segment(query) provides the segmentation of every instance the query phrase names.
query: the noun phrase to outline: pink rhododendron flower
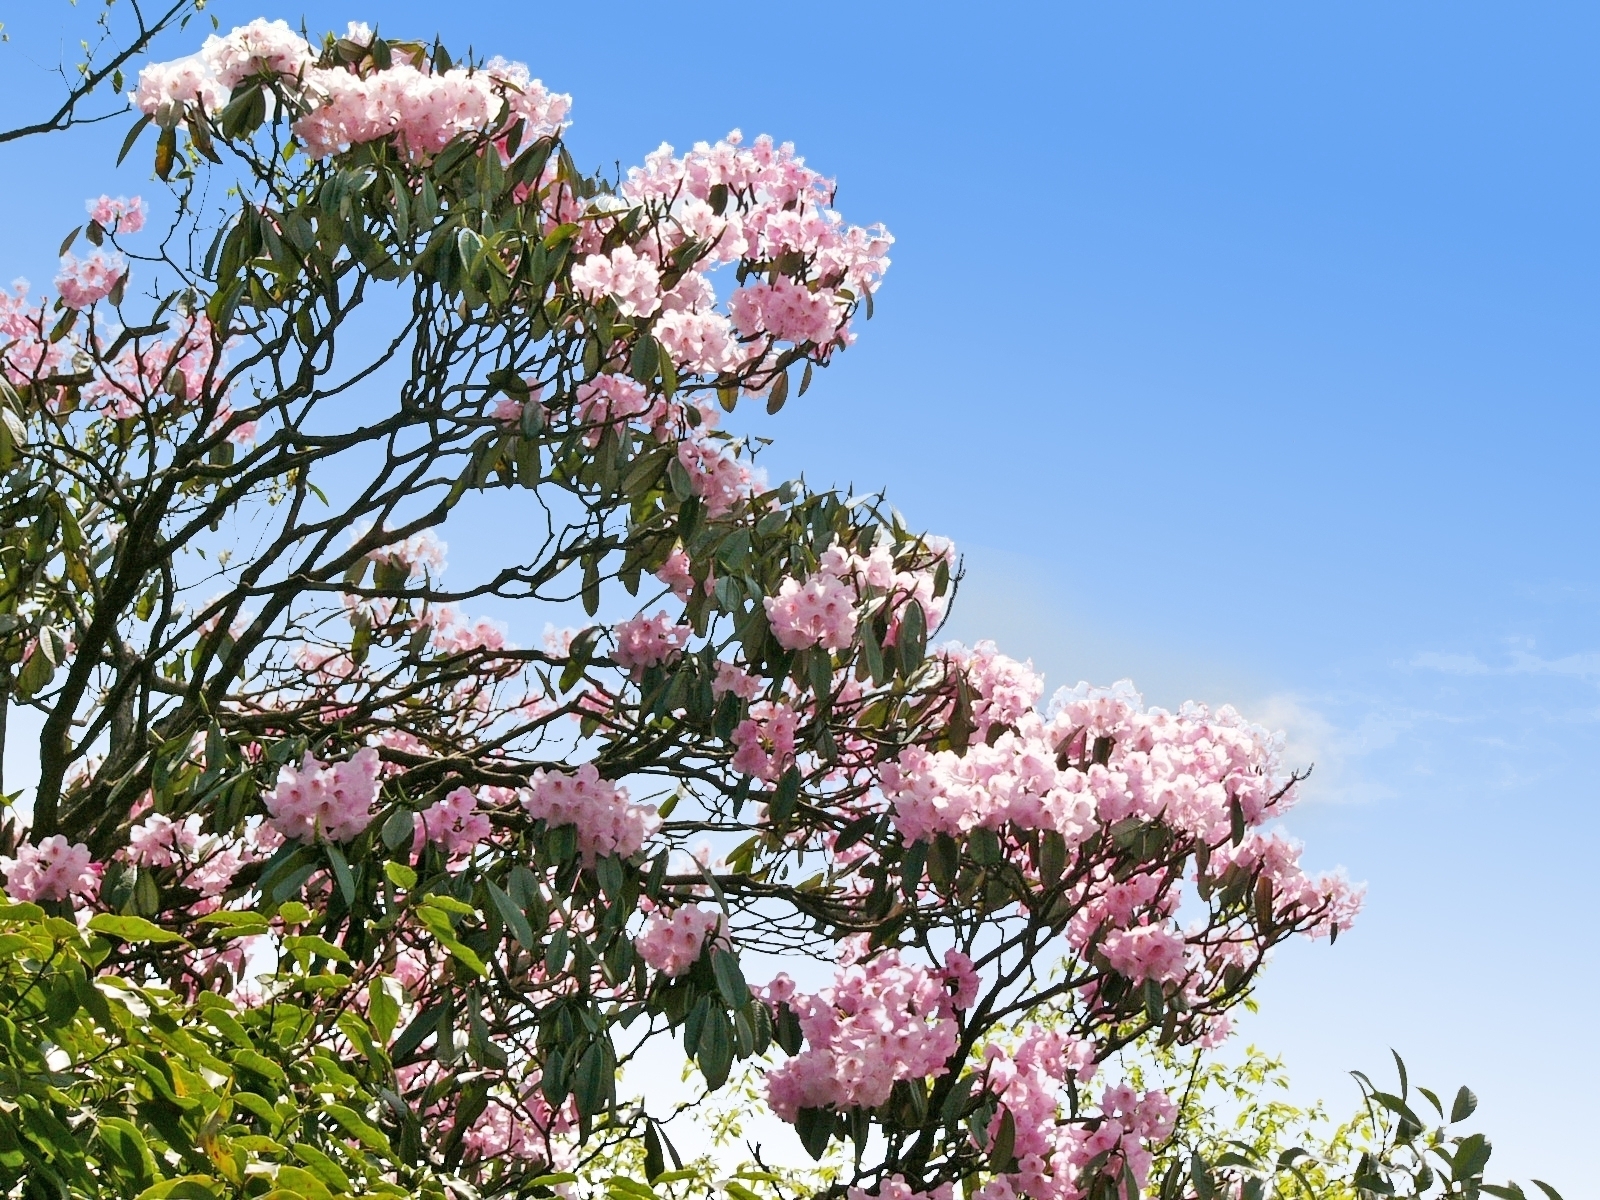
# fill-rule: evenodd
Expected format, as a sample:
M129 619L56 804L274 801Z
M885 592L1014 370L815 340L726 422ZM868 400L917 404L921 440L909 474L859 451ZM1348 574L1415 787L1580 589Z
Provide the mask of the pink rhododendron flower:
M380 760L376 750L363 747L347 761L328 765L307 752L299 768L287 765L282 768L275 789L264 796L271 826L285 838L308 843L319 838L334 842L348 841L364 831L372 818L372 807L377 798Z
M437 802L416 815L416 836L413 852L419 851L425 842L440 845L450 858L466 858L491 835L492 826L488 816L477 810L477 796L467 787L458 787Z
M454 606L445 605L433 610L431 645L442 654L450 655L466 653L477 650L497 651L510 648L506 638L506 629L503 623L484 616L468 623Z
M728 304L733 324L741 334L750 337L767 334L777 339L797 344L810 342L821 345L830 341L843 315L826 292L814 292L784 276L779 276L774 283L760 282L748 285L734 292Z
M623 244L607 255L591 255L571 269L571 278L574 289L592 303L608 296L614 301L621 315L628 317L646 317L655 314L661 303L660 275L656 265Z
M128 270L126 261L118 254L108 255L97 251L81 261L69 253L61 257L61 270L54 282L63 303L69 308L81 310L90 306L109 295Z
M109 231L125 234L137 233L144 227L146 216L145 205L139 196L113 198L104 194L85 203L91 219Z
M317 56L308 42L293 31L284 20L269 21L258 18L221 36L210 35L202 46L200 57L213 73L219 86L229 92L244 79L263 74L296 78L313 65Z
M953 1200L953 1184L946 1182L926 1192L919 1192L912 1189L901 1174L886 1176L875 1194L877 1200ZM857 1186L847 1189L846 1200L874 1200L874 1195Z
M726 922L721 911L695 906L683 906L667 914L660 910L650 914L643 930L635 939L636 950L646 963L669 977L676 977L686 973L700 957L707 939L725 936Z
M128 859L137 865L161 868L192 859L199 847L201 835L199 815L191 815L180 822L174 822L164 814L152 813L139 824L132 827L129 833Z
M25 842L18 846L15 857L0 857L0 872L4 872L6 894L16 901L52 900L65 901L75 897L81 900L92 901L98 896L102 866L94 862L88 847L81 843L69 843L63 835L53 835L43 839L38 846Z
M694 492L705 502L707 514L713 517L725 516L737 503L751 495L756 475L730 452L720 449L702 437L688 437L678 444L678 460L687 473Z
M663 314L655 324L654 333L675 364L692 373L714 376L733 372L752 355L741 345L728 318L717 312L675 310Z
M895 1081L937 1077L945 1074L958 1045L958 1023L942 1015L948 1009L949 995L939 978L921 967L903 962L896 950L886 950L870 960L849 962L837 969L832 986L814 995L793 994L787 1002L799 1021L807 1045L802 1052L766 1074L769 1105L780 1118L793 1123L800 1108L876 1106L886 1102Z
M1180 978L1185 971L1185 943L1177 932L1165 926L1143 925L1129 930L1114 930L1106 936L1103 946L1106 957L1114 969L1135 982L1150 980L1164 982Z
M745 700L753 700L762 690L764 685L762 680L750 674L737 664L723 660L718 660L712 686L713 697L717 699L730 692Z
M819 572L811 576L802 584L793 579L784 579L776 596L767 596L763 601L774 636L784 648L794 650L820 645L829 650L844 650L853 643L857 625L854 590L847 584L830 575Z
M694 585L690 559L682 547L674 547L666 560L655 572L655 577L668 587L678 599L686 599L693 593Z
M594 763L585 763L572 773L536 770L520 802L531 818L544 820L549 826L576 826L579 852L586 863L592 864L598 855L630 856L637 854L659 825L654 806L631 805L624 789L600 777Z
M690 626L674 624L663 609L652 617L638 616L617 624L613 630L616 644L613 656L619 666L636 673L645 668L672 661L681 655L693 631Z
M776 782L793 761L796 735L800 720L799 713L780 701L752 704L749 716L735 727L732 737L736 750L731 763L734 769L768 782Z

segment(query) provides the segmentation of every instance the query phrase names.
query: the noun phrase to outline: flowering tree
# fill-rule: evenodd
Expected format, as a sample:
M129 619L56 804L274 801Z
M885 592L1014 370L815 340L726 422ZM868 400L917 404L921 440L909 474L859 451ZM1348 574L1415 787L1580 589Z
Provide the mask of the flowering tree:
M949 543L914 531L880 500L765 483L726 417L753 401L773 413L851 344L888 266L889 235L834 213L831 183L767 137L661 150L615 180L581 173L561 140L570 102L504 60L455 63L442 45L385 39L359 24L314 46L280 22L257 21L139 74L125 155L153 140L155 172L168 184L160 230L140 199L100 197L65 246L54 298L0 298L0 695L42 716L30 826L10 825L4 876L26 946L65 1038L60 1124L93 1120L88 1141L17 1131L0 1150L0 1166L156 1195L543 1194L569 1185L643 1194L677 1181L667 1105L618 1093L619 1073L655 1040L674 1042L713 1093L744 1063L763 1072L760 1098L852 1197L1072 1200L1212 1188L1202 1168L1169 1168L1176 1102L1101 1069L1128 1046L1215 1046L1274 944L1346 928L1359 896L1337 877L1309 878L1276 823L1296 798L1273 739L1229 709L1147 710L1130 689L1058 691L994 648L936 644L959 571ZM452 518L503 530L492 571L447 583L444 530ZM588 621L526 649L474 608L493 602L524 625L581 609ZM103 1012L107 989L157 1015L174 1067L153 1066L129 1020ZM99 1046L149 1086L120 1088L89 1069ZM733 1195L784 1188L784 1176L756 1169Z

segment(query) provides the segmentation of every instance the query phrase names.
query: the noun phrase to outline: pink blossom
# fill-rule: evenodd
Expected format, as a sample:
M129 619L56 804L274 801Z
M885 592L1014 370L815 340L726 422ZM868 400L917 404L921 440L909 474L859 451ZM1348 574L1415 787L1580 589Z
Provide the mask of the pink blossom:
M1113 930L1107 935L1103 944L1106 957L1114 969L1135 982L1150 980L1165 982L1180 978L1185 970L1185 945L1181 936L1165 925L1143 925L1127 930Z
M804 1035L807 1048L767 1074L768 1103L779 1117L793 1123L802 1107L875 1107L887 1101L895 1081L943 1076L958 1045L958 1023L944 1016L950 997L939 978L920 966L903 963L897 951L889 949L866 961L848 961L836 971L832 986L814 995L793 994L788 1000ZM846 946L846 957L852 959L858 949Z
M833 576L819 572L810 576L803 584L791 578L784 580L775 596L766 597L763 601L774 636L785 649L797 650L819 645L830 650L844 650L854 642L857 623L854 589Z
M328 765L307 752L299 768L283 766L275 789L264 796L271 826L287 839L308 842L323 838L333 842L348 841L364 831L372 819L372 807L377 798L380 760L375 750L363 747L347 761Z
M666 560L655 572L655 577L668 587L680 600L688 598L693 592L694 584L690 559L681 546L675 546Z
M638 616L619 623L613 629L616 645L613 656L618 665L636 674L645 668L672 661L680 656L693 631L690 626L674 624L663 609L652 617Z
M92 220L108 231L126 234L138 233L143 228L146 218L146 207L139 196L134 196L131 200L125 197L112 197L104 195L86 202L86 208Z
M229 89L223 86L199 53L169 62L149 64L141 70L136 88L129 96L135 107L163 128L175 128L192 108L207 113L219 111L228 102Z
M81 262L69 253L61 257L61 270L55 280L57 291L66 307L80 310L88 307L109 295L128 270L126 261L118 254L105 255L97 250Z
M600 777L594 763L585 763L572 773L536 770L520 803L531 818L544 820L549 827L576 826L579 852L586 863L592 864L598 855L630 857L638 853L659 826L654 806L630 805L626 790Z
M716 312L675 310L663 314L656 323L653 331L674 363L691 373L714 376L732 373L751 357L751 352L740 345L733 326L726 317Z
M447 544L437 537L432 529L423 529L399 541L379 547L367 553L366 558L375 563L387 562L406 570L408 581L415 582L427 575L437 577L443 573L446 567ZM358 536L366 536L364 528Z
M776 782L793 761L796 734L800 720L799 714L780 701L752 704L749 716L735 727L731 738L736 750L731 762L734 769L768 782Z
M179 823L162 814L153 813L129 830L128 859L135 864L159 868L172 866L175 862L193 859L200 842L200 817L193 814Z
M592 304L607 296L614 301L621 315L628 317L650 316L656 312L661 302L660 275L655 265L626 245L620 245L608 255L591 255L571 269L571 278L574 289Z
M442 654L455 655L480 650L498 651L509 648L504 623L482 616L469 624L453 606L443 605L433 611L431 618L432 630L431 645Z
M717 699L730 692L747 701L752 700L761 692L764 685L762 680L752 675L735 663L724 660L718 660L712 686L713 697Z
M219 87L230 92L242 80L258 75L297 77L314 64L317 56L308 43L291 29L284 20L268 21L259 17L244 26L235 28L225 36L209 35L200 52L201 58L214 74Z
M913 1191L902 1175L896 1174L884 1178L875 1194L878 1200L953 1200L955 1186L947 1181L926 1192ZM847 1189L846 1200L872 1200L874 1195L857 1186Z
M69 843L63 835L53 835L43 839L37 846L24 842L17 849L15 857L0 857L0 870L5 874L7 894L16 901L52 900L65 901L73 897L91 902L98 896L102 866L94 862L87 846L81 843Z
M426 842L440 845L450 858L466 858L492 833L492 825L487 815L477 810L477 797L467 787L458 787L437 802L416 815L416 835L414 853Z
M721 911L694 906L683 906L668 914L660 910L650 914L643 930L635 939L636 950L646 963L669 977L677 977L687 972L699 958L707 939L714 936L725 940L726 922Z
M946 982L953 987L951 1002L956 1011L970 1009L977 999L981 985L981 980L970 957L962 952L952 949L947 951L944 958Z
M719 518L731 511L738 502L750 496L756 479L751 470L730 452L720 449L704 438L692 436L682 440L678 447L678 458L688 475L692 489L705 503L707 515Z
M741 334L751 337L765 333L776 339L797 344L809 342L821 345L830 341L843 315L828 293L812 291L780 275L774 283L758 282L739 289L730 297L729 308L733 323Z

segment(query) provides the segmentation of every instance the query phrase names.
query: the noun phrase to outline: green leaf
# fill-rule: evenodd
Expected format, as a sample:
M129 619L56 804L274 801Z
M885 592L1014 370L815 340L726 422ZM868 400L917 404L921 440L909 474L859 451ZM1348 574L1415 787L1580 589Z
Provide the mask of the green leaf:
M720 1007L714 1005L708 1013L699 1040L697 1060L709 1089L716 1090L726 1083L733 1059L733 1028L726 1011Z
M186 939L143 918L135 916L104 914L98 914L90 919L88 926L90 930L128 942L141 942L159 944L187 943Z
M1478 1098L1469 1088L1463 1085L1456 1095L1451 1109L1450 1120L1452 1124L1466 1120L1475 1110L1478 1104Z
M250 1049L240 1049L233 1054L232 1058L235 1065L272 1082L281 1088L287 1086L287 1077L280 1066L257 1051Z
M417 873L411 866L393 860L384 862L384 870L386 878L395 886L403 889L409 890L415 886L418 878ZM409 819L410 813L402 809L403 813ZM409 832L411 823L408 819L407 824Z
M926 615L919 601L913 598L906 602L901 616L897 642L897 646L905 675L910 675L920 666L925 655L927 634Z
M591 1042L578 1064L574 1079L574 1096L580 1112L589 1115L598 1114L608 1106L614 1082L615 1064L607 1043L602 1039Z
M786 371L778 374L771 385L766 403L766 410L769 415L774 415L780 411L787 400L789 389L789 379Z
M374 1030L382 1041L387 1042L392 1036L400 1014L399 997L394 994L399 985L388 976L379 976L370 982L368 988L368 1018Z
M349 865L342 851L334 844L328 842L325 846L326 854L341 893L347 905L353 907L356 900L356 885Z
M390 851L395 851L412 842L415 836L415 818L411 810L399 806L385 821L381 830L381 837L384 844ZM400 886L409 888L412 883L402 884L391 876L391 881ZM386 864L386 873L390 864Z
M826 1152L834 1131L834 1115L831 1109L803 1108L798 1111L796 1119L796 1130L804 1147L813 1159L820 1160Z
M291 952L302 951L314 956L318 956L347 964L351 961L349 954L339 946L319 936L313 935L291 935L283 938L282 943L285 949Z
M750 1001L750 990L742 972L737 955L719 947L712 950L712 964L719 991L730 1008L740 1008Z
M989 1151L989 1162L991 1169L998 1172L1011 1170L1014 1157L1016 1130L1015 1118L1009 1108L1002 1109L1000 1123Z
M509 895L491 880L485 878L484 882L494 907L519 944L530 951L537 951L537 942L525 915L511 899Z
M116 165L120 165L133 148L144 129L150 125L152 118L149 114L140 118L130 129L123 142L116 160Z

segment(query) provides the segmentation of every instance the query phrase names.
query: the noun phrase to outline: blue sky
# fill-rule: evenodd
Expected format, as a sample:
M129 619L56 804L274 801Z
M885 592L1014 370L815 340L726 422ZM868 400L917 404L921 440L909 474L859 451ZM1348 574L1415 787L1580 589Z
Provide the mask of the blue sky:
M664 139L680 146L737 128L784 137L840 182L840 208L854 222L885 221L898 239L894 265L858 346L770 424L769 473L887 489L912 522L958 539L970 572L950 631L1032 657L1054 684L1133 677L1153 703L1228 702L1289 732L1291 760L1317 766L1293 827L1314 866L1341 864L1371 885L1366 917L1337 947L1293 947L1270 971L1249 1036L1287 1056L1302 1095L1354 1102L1345 1069L1385 1070L1391 1044L1437 1089L1472 1083L1501 1168L1584 1196L1581 1157L1600 1054L1594 1023L1596 798L1600 787L1600 483L1593 467L1600 438L1600 236L1597 231L1600 10L1575 3L1049 4L786 6L615 3L572 10L502 3L257 6L216 0L225 26L264 13L329 28L353 17L518 59L576 100L572 143L584 164L634 163ZM144 166L110 174L118 128L6 149L0 225L11 272L49 279L55 242L88 194L141 187ZM42 83L37 22L69 12L60 2L12 19L1 88L9 105ZM488 554L489 540L451 533L453 555Z

